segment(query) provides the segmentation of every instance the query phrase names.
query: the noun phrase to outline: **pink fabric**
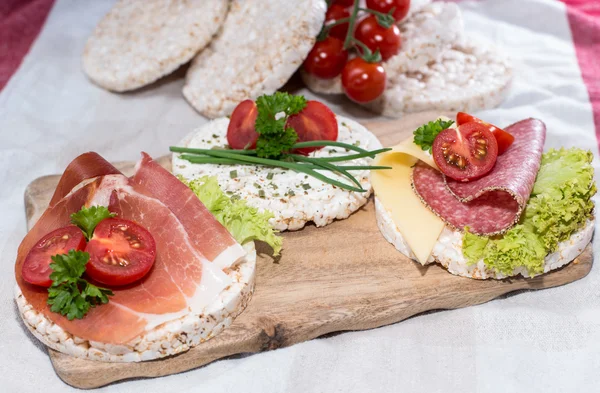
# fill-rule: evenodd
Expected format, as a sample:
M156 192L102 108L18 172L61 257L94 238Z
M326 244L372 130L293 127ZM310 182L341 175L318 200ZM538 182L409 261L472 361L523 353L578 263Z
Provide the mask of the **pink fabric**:
M597 140L600 141L600 1L596 0L563 0L567 7L567 13L582 77L587 88L590 101L592 106Z
M43 26L55 0L1 0L0 5L0 46L0 92L18 68Z

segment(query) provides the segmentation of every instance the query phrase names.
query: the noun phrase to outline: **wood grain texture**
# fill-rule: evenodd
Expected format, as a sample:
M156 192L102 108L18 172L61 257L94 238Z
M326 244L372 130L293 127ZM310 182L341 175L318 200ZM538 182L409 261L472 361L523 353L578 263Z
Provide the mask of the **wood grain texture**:
M164 359L140 363L103 363L78 359L49 349L50 358L59 377L68 384L82 388L94 388L125 379L137 377L156 377L186 371L227 356L243 353L251 353L274 349L309 340L331 332L368 329L394 323L428 310L459 308L482 303L516 290L549 288L577 280L588 274L592 265L591 245L571 264L557 271L528 280L520 278L499 281L493 280L480 281L451 275L438 265L422 266L406 258L384 239L377 228L373 204L371 200L367 205L347 219L322 228L310 226L296 232L286 232L282 256L275 261L259 249L255 294L247 308L224 333L182 354ZM431 119L436 114L424 113L389 122L366 124L385 145L392 145L406 137L418 126ZM58 181L58 176L47 176L35 180L26 190L25 201L28 226L32 225L47 205ZM133 163L119 163L118 167L126 173L133 171ZM160 162L167 167L170 163L168 157L163 157Z

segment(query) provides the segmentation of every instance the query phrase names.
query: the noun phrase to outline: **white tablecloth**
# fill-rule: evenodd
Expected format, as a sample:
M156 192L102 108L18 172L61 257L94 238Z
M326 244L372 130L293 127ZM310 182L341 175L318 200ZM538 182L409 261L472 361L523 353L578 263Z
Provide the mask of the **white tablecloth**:
M219 361L199 369L158 379L146 379L123 382L99 389L112 392L225 392L237 390L247 392L357 392L392 391L445 392L572 391L585 392L600 391L597 374L600 369L600 265L597 261L588 277L564 287L521 293L475 307L430 313L379 329L346 333L248 357ZM71 390L55 374L44 347L28 333L18 317L13 297L14 277L13 268L17 247L26 231L22 193L29 182L39 176L61 172L74 156L91 149L111 160L135 160L142 149L157 157L192 129L206 121L181 98L182 74L140 91L121 95L109 93L87 82L80 66L83 43L103 14L110 8L112 1L58 0L43 30L23 63L0 96L0 392L55 392ZM503 126L526 117L541 117L548 126L547 148L563 145L587 148L598 154L590 102L579 70L563 3L555 1L529 0L461 2L467 30L502 46L514 58L516 77L512 91L502 106L479 115ZM327 101L335 111L362 119L373 116L342 100Z

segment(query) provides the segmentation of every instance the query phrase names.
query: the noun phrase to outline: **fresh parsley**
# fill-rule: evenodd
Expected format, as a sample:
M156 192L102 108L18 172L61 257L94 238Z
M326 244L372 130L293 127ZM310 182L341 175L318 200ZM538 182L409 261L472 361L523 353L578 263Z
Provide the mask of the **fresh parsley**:
M83 318L90 308L100 304L105 304L109 301L108 296L112 296L113 292L108 289L98 287L90 283L81 277L85 271L89 256L87 252L71 250L66 254L61 254L52 256L52 262L49 267L54 271L49 275L53 282L48 289L49 296L47 302L51 307L51 311L59 313L65 316L70 320Z
M256 101L258 112L257 118L255 124L255 128L259 135L256 145L256 152L258 157L267 158L280 158L285 152L289 152L298 139L296 131L291 127L286 127L286 122L289 116L296 114L306 107L306 99L302 96L296 96L281 92L277 92L272 95L261 95Z
M414 143L422 148L422 150L431 152L433 142L436 136L443 130L449 128L455 122L451 120L446 121L441 119L437 119L421 126L413 132L414 138Z
M83 232L87 240L90 240L93 234L95 227L104 219L113 217L116 215L110 212L105 206L91 206L89 209L84 206L79 211L70 215L71 222L80 228Z

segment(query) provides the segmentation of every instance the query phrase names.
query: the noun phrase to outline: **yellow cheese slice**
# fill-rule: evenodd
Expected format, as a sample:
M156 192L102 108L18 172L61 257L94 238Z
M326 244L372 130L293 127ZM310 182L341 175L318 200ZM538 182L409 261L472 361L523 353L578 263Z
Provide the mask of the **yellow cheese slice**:
M427 208L423 204L414 192L411 185L412 166L420 160L437 169L436 165L431 156L413 143L412 137L395 146L388 152L379 155L373 165L383 165L392 167L392 169L371 172L371 181L377 197L391 216L398 229L420 263L426 263L440 234L445 226L444 222Z

